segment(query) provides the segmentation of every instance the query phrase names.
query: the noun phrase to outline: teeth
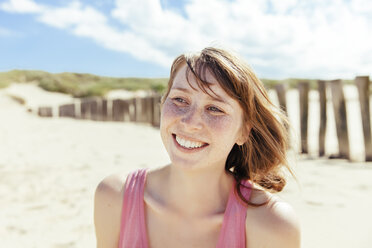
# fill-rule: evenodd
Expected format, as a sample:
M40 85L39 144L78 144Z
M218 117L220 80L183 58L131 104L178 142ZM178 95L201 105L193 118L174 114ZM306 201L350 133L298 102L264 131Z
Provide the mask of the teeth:
M202 146L203 144L204 143L192 141L183 139L177 136L176 135L176 140L178 143L179 144L183 147L188 148L198 148Z

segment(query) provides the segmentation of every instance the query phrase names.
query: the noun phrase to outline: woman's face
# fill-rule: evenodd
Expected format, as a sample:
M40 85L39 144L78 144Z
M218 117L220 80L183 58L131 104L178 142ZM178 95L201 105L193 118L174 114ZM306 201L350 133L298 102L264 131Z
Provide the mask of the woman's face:
M210 95L203 92L198 86L194 76L190 74L188 83L186 77L186 65L182 65L175 77L171 88L167 97L164 102L161 113L161 123L160 128L162 140L169 155L173 165L180 166L191 169L206 168L213 166L221 166L224 168L227 157L232 148L235 143L241 145L244 141L242 129L243 112L238 102L227 94L221 87L213 76L207 71L206 79L211 85Z

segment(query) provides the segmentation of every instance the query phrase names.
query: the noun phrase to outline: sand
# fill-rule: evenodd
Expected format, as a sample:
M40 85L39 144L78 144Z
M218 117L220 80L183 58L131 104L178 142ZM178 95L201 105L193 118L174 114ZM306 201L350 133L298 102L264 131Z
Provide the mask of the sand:
M170 162L162 146L159 130L149 126L128 123L99 122L76 120L65 118L41 118L32 113L27 112L27 108L45 104L56 105L71 100L70 96L42 91L34 85L13 84L10 88L0 90L0 224L1 247L7 248L28 247L48 248L77 247L95 247L95 241L93 221L93 199L95 187L104 176L117 172L128 172L137 168L152 168ZM355 162L351 163L344 160L330 160L316 157L317 146L312 146L311 155L291 156L291 164L295 170L299 183L291 180L280 196L292 204L301 220L303 248L342 247L352 247L363 248L372 247L372 196L372 163ZM363 145L360 141L361 133L361 125L352 126L353 134L360 138L352 140L354 161L363 161ZM289 92L289 104L294 130L299 130L296 126L296 92ZM338 150L334 131L329 131L328 154ZM21 96L27 101L24 107L8 96L9 94ZM316 100L314 96L311 106L314 117L310 119L316 123ZM353 109L354 122L358 122L357 109ZM315 144L314 135L310 135L310 144ZM308 132L316 133L315 123Z

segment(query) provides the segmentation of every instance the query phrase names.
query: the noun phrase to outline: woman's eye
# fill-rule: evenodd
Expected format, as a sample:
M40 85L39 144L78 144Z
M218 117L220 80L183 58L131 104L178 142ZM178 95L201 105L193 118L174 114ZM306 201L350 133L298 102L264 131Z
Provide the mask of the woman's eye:
M218 108L214 106L210 106L209 108L208 106L208 110L213 111L211 112L222 113L224 112Z
M178 103L185 104L188 102L184 99L179 97L175 97L173 98L172 99L172 100Z

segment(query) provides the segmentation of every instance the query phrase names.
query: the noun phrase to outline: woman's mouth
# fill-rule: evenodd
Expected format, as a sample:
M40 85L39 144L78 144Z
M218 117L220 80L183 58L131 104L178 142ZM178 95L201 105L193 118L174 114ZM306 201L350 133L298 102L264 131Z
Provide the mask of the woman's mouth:
M188 149L196 149L204 147L208 145L208 143L205 143L200 141L190 140L186 138L181 137L174 134L172 134L174 139L175 139L176 143L183 148Z

